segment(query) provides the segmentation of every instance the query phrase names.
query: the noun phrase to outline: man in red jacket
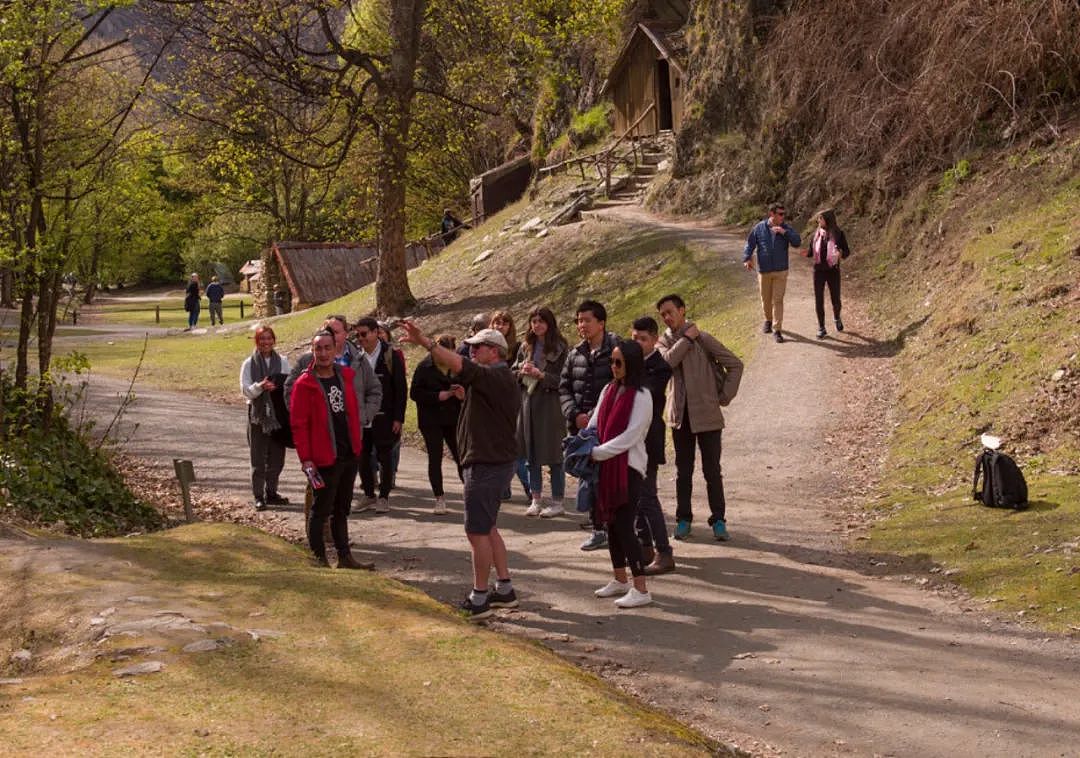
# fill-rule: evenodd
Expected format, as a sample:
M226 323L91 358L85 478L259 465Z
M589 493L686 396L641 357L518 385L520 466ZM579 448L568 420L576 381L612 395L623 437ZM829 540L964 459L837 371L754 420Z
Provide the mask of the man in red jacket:
M303 470L313 485L315 497L307 527L309 545L318 563L328 565L323 537L324 524L329 516L339 568L373 569L375 564L357 561L350 553L347 517L362 447L359 398L363 395L362 379L351 368L338 365L335 361L334 333L323 329L312 338L313 361L293 385L290 401L290 419L295 447Z

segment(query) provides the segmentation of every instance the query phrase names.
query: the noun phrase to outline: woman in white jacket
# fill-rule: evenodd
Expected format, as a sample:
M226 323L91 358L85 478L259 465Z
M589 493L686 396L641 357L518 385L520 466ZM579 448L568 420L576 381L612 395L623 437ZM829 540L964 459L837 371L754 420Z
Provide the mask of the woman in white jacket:
M591 459L600 463L600 478L597 490L597 521L606 525L614 579L594 593L598 597L618 597L614 604L622 609L648 605L653 600L647 589L641 547L634 530L638 500L647 464L645 441L652 419L652 398L644 383L644 357L641 347L633 340L620 341L611 354L612 381L604 387L587 426L598 431L599 444L592 450ZM628 567L632 578L632 585L627 576Z

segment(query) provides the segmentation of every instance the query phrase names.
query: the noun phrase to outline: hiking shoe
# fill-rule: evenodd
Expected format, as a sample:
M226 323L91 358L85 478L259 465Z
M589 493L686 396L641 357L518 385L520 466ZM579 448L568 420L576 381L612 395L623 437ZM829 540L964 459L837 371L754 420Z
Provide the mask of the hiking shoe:
M437 515L442 515L448 512L446 501L444 495L436 497L433 509L433 513Z
M470 597L461 602L459 608L466 613L470 621L476 622L490 617L493 613L491 606L490 600L486 600L483 604L478 605L473 603Z
M628 582L620 582L613 579L604 586L594 591L594 595L599 598L613 597L625 594L633 586Z
M763 333L767 334L772 333L772 321L766 320L763 324L763 330L762 328Z
M817 332L817 338L822 339L826 337L827 333L824 327L819 327L819 329Z
M643 568L645 576L654 576L669 573L675 571L676 567L673 557L673 553L670 552L666 553L657 553L653 561Z
M259 511L265 511L267 508L266 502L262 499L257 499L253 502L254 510Z
M375 505L375 512L381 514L389 513L390 509L389 503L387 498L378 498Z
M580 549L583 551L593 551L607 546L607 536L606 532L600 531L594 531L589 538L588 538L581 544Z
M374 562L366 561L359 561L354 558L350 552L346 552L338 555L337 568L342 569L348 569L374 571L375 567Z
M561 501L552 501L549 505L541 510L539 514L541 518L553 518L563 514L565 511Z
M835 326L838 332L844 331L844 326L842 320L839 318L835 318Z
M280 495L278 492L267 494L265 500L265 504L279 506L289 504L289 499Z
M730 535L726 529L726 525L724 521L716 521L712 526L714 537L717 541L730 541Z
M362 495L364 496L357 496L353 502L353 511L358 513L372 509L376 503L376 498L373 496Z
M623 596L615 600L614 603L618 608L633 608L651 604L652 600L650 592L642 592L631 586L629 591Z
M525 511L525 516L530 517L536 517L540 516L545 507L539 499L534 499Z
M784 343L785 339L782 334L778 329L775 333L774 338L777 343Z
M684 540L689 537L691 530L691 522L686 520L677 520L676 527L673 536L674 539L680 540Z
M490 589L488 597L488 605L492 608L514 608L518 607L519 603L516 593L513 589L508 593L502 595L493 589Z

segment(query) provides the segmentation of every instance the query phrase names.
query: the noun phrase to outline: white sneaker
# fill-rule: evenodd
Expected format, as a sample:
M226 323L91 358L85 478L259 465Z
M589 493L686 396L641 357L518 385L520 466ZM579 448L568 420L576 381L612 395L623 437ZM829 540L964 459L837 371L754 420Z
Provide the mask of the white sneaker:
M439 515L445 514L448 512L446 502L444 496L439 496L435 498L435 502L433 512L434 514Z
M525 511L525 515L528 517L534 517L539 516L544 508L542 502L538 499L534 499L530 505Z
M389 503L387 498L378 498L375 505L375 512L381 514L388 513L390 509Z
M602 598L613 597L617 595L622 595L627 592L628 588L633 591L632 585L628 582L620 582L613 579L603 587L594 591L595 596Z
M561 500L553 500L550 505L544 508L540 513L540 518L553 518L563 514L565 512Z
M359 495L354 498L353 505L353 512L360 513L371 509L376 504L376 498L363 495Z
M615 600L614 603L618 608L633 608L648 605L653 601L649 592L642 592L631 586L628 592L622 597Z

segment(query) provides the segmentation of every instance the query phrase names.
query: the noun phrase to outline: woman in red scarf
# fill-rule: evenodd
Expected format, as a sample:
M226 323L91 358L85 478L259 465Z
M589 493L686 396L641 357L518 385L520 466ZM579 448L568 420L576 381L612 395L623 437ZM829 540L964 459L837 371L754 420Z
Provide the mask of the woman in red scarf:
M641 547L635 533L636 506L647 464L645 441L652 418L652 397L644 386L644 358L641 346L631 340L621 341L611 354L611 366L614 379L602 391L588 425L599 432L599 444L592 451L592 459L600 463L600 477L597 495L597 521L606 525L614 579L594 593L602 598L619 596L614 604L622 609L648 605L653 600L647 589ZM634 578L632 584L628 581L627 567Z

